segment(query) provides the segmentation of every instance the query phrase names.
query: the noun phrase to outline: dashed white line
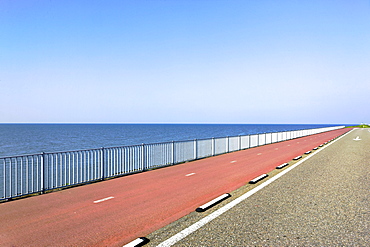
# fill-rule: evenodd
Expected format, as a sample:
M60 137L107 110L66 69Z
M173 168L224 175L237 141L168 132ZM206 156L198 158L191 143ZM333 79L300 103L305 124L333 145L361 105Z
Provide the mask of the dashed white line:
M238 161L235 160L233 161L229 162L231 163L236 163Z
M109 200L115 198L112 196L98 200L94 201L94 203L98 203Z
M257 155L262 155L262 153L258 153Z
M191 176L197 174L195 173L191 173L186 175L184 176Z

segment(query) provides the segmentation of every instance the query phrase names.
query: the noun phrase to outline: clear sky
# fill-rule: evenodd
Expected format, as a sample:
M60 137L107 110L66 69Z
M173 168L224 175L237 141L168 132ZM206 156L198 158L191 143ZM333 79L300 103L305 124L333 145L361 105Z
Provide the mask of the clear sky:
M311 123L338 124L370 122L370 0L311 0L307 1L259 0L119 0L115 1L73 0L0 0L0 123L36 122L47 123L253 123Z

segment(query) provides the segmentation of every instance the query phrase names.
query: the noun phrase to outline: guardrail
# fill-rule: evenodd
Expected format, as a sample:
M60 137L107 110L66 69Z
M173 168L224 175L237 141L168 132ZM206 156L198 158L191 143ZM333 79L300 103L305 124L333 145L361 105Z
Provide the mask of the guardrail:
M45 153L19 156L5 157L0 158L0 201L32 194L44 193L51 190L83 184L147 170L176 164L207 157L273 143L338 129L346 127L344 126L321 128L249 135L189 140L116 147L61 152Z

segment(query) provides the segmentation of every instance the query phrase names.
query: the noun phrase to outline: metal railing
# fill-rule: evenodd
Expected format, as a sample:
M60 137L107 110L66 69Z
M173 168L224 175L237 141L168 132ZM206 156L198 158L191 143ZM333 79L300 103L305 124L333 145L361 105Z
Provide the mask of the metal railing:
M287 140L338 129L345 127L343 126L290 131L226 137L157 143L127 146L83 150L35 154L0 158L0 200L5 200L17 197L49 191L60 188L72 186L143 171L150 169L176 164L207 157Z

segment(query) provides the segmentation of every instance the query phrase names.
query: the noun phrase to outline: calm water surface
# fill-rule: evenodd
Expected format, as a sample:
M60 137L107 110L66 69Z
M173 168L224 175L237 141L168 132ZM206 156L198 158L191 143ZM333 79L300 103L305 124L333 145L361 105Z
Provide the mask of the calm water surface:
M48 152L63 151L119 146L134 145L138 144L198 139L230 136L245 135L268 132L273 132L325 127L338 125L297 125L235 124L0 124L0 157Z

